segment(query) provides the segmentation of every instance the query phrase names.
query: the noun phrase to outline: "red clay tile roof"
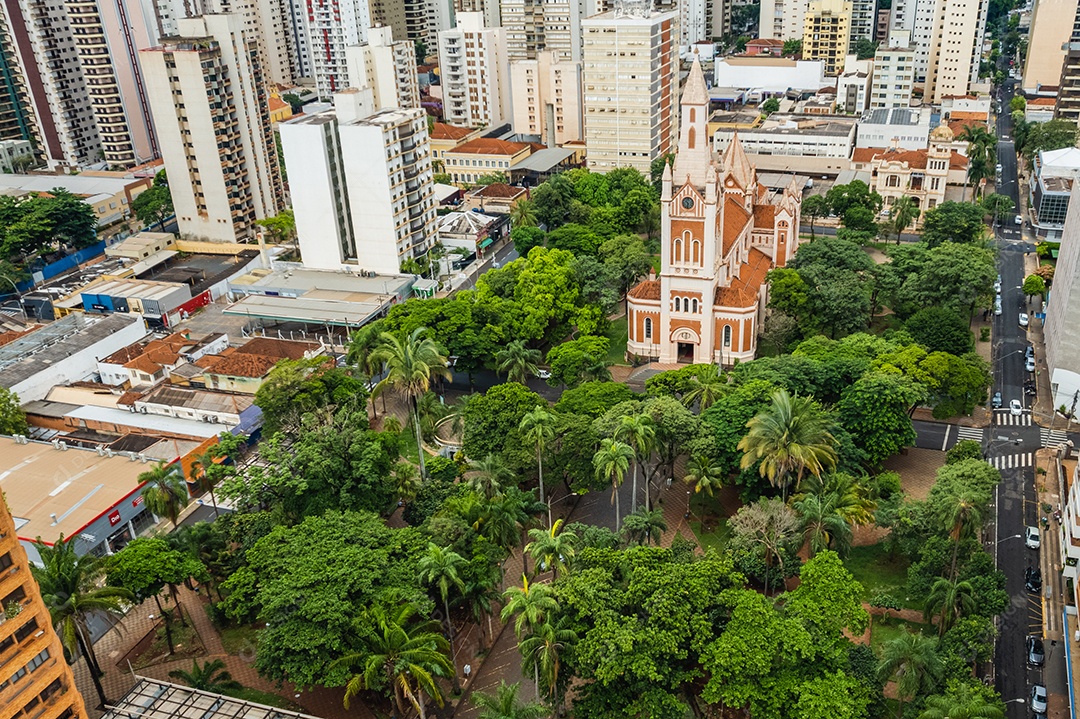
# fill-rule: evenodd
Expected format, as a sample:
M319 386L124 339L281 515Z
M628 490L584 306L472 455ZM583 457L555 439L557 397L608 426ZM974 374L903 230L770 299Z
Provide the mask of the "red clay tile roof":
M970 112L963 111L959 112L954 112L950 113L950 121L967 120L986 120L987 116L987 113L979 112Z
M133 390L129 390L123 393L117 401L117 405L129 406L134 405L135 402L143 397L143 393Z
M775 218L776 206L769 204L755 204L753 213L754 217L754 225L755 229L761 229L765 228L772 229L775 225Z
M869 163L877 157L881 157L883 161L907 163L910 169L925 169L927 165L928 150L924 149L918 150L907 150L872 148L856 148L853 153L852 162L864 164ZM967 165L967 158L954 150L951 154L950 169L965 169Z
M723 214L722 255L726 256L745 227L751 220L751 216L736 198L729 196L725 201Z
M953 132L954 136L957 136L967 128L970 127L985 127L987 122L980 120L958 120L956 121L950 121L948 124L949 129Z
M757 304L759 291L766 278L767 274L772 267L772 259L756 248L752 248L749 253L748 261L740 266L739 276L732 281L730 286L717 288L714 298L714 305L725 307L742 308L751 307Z
M784 41L778 39L768 38L760 38L747 41L746 44L747 47L755 46L760 47L783 47Z
M471 196L488 198L489 199L501 199L499 198L511 199L515 198L527 192L524 188L516 187L503 183L492 183L492 184L478 188L470 193Z
M973 99L977 99L977 95L968 94L966 95L947 95L943 96L942 100Z
M237 348L238 353L262 355L277 359L302 359L306 352L319 350L320 346L318 343L284 340L272 338L258 337Z
M1056 105L1056 98L1050 97L1037 97L1027 100L1027 106L1047 106L1052 107Z
M205 366L205 373L233 377L260 378L266 376L280 359L262 355L238 352L224 357L217 357L215 361Z
M433 124L432 130L429 136L432 139L458 140L463 138L474 132L474 128L456 126L446 123L441 123L437 122Z
M449 152L457 154L479 154L513 156L531 147L527 144L507 141L491 138L477 138L458 146Z
M285 107L289 105L280 98L275 96L270 96L268 103L268 109L272 112L283 109Z
M660 280L650 279L641 282L629 291L628 295L632 298L646 300L660 300L661 286Z

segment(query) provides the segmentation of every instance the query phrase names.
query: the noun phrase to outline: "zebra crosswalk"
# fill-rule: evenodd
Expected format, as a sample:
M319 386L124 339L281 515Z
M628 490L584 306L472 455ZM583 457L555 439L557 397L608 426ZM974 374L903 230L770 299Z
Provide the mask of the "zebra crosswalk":
M1008 410L999 410L994 413L994 424L998 426L1032 426L1032 418L1029 410L1020 415L1014 415Z
M972 440L982 442L984 435L984 430L981 428L961 426L957 426L957 440Z
M1029 467L1034 465L1034 452L1026 452L1028 453L1014 454L995 457L986 460L990 465L999 470L1006 469Z
M1040 432L1041 447L1056 447L1066 442L1068 437L1065 431L1042 428Z

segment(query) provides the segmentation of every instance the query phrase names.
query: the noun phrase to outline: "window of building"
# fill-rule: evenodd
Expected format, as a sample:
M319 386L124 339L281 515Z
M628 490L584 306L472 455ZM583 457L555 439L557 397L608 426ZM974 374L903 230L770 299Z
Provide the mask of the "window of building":
M652 322L651 318L645 318L643 325L644 339L652 339Z
M692 312L697 314L698 310L698 300L693 298L692 303Z
M9 552L4 554L0 556L0 570L4 570L13 565L13 561Z
M731 341L732 331L730 325L725 325L723 329L723 347L727 348L731 346Z

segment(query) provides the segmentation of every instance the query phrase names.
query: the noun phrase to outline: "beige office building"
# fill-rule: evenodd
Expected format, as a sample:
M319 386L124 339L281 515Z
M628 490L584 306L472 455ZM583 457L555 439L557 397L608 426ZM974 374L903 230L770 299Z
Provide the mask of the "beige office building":
M889 108L904 108L909 107L912 93L915 69L915 51L910 45L910 35L903 31L895 31L890 33L888 41L881 44L875 52L870 95L868 103L868 109Z
M925 67L924 102L939 106L945 96L967 94L970 84L978 79L989 0L919 0L916 15L915 49L918 68ZM921 30L928 27L929 42L924 44L920 39L927 35ZM930 24L923 25L924 15ZM925 57L925 65L920 58Z
M420 97L414 44L407 40L394 41L391 26L370 28L367 42L345 48L349 88L371 89L373 108L371 114L378 110L396 107L401 108L420 108Z
M505 29L508 59L512 62L522 60L536 60L539 53L546 51L555 52L561 60L581 61L582 20L590 14L605 11L591 0L587 3L580 0L503 0L500 4L501 16L500 25Z
M805 16L802 43L802 59L811 61L820 60L824 65L824 71L827 76L837 76L843 71L850 38L852 14L852 3L848 0L812 0Z
M761 0L759 12L759 39L775 39L783 41L802 38L805 25L805 18L810 0Z
M569 141L581 140L583 136L583 120L581 98L581 63L561 60L555 51L540 52L537 59L516 61L510 64L510 75L514 110L513 123L514 130L519 133L540 136L543 143L549 146L561 145Z
M1022 86L1024 94L1056 94L1056 90L1043 91L1042 88L1058 88L1066 52L1065 45L1069 42L1078 5L1078 0L1035 0L1029 35L1029 43L1022 81Z
M456 29L438 32L438 47L443 98L443 114L446 123L470 127L497 125L510 119L512 115L504 29L497 27L486 27L482 13L466 12L459 15Z
M676 130L675 105L678 88L678 11L657 12L641 0L619 0L612 11L583 20L583 103L588 166L591 170L605 172L620 167L633 167L647 174L652 160L673 151Z
M257 62L257 39L245 30L245 20L239 13L180 19L180 37L166 39L160 46L141 51L140 58L147 81L148 97L173 199L181 237L227 242L254 236L255 220L275 215L282 206L282 190L276 150L265 93L265 77Z

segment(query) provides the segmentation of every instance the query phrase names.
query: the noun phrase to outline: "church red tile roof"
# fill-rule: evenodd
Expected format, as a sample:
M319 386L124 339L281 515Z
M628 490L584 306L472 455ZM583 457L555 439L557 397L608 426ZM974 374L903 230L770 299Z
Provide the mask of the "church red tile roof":
M873 148L857 148L853 151L852 162L858 164L866 164L879 157L888 162L906 162L911 169L925 169L927 165L928 149L912 150ZM951 154L950 169L965 169L967 165L967 158L954 150Z
M730 196L725 199L723 218L723 237L722 254L726 256L743 230L751 219L750 215L736 198Z
M659 280L655 279L649 279L641 282L629 291L628 295L632 298L646 300L652 300L656 301L660 299L661 289L661 284Z
M714 298L714 305L724 307L731 307L740 308L753 306L757 304L759 291L766 278L767 274L772 268L772 259L757 248L752 248L749 253L748 261L740 266L739 276L733 279L729 287L717 287Z
M772 229L775 225L775 220L776 206L769 204L756 204L754 207L754 227L760 229Z

